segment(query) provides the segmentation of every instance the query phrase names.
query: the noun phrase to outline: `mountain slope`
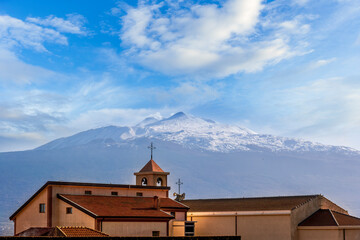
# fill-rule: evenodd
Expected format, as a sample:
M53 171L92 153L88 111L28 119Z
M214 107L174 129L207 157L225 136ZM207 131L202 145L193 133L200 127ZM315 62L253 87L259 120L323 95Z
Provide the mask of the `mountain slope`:
M112 126L85 131L67 138L59 139L44 145L38 148L39 150L54 149L77 146L97 142L109 145L116 145L139 138L146 138L155 139L172 142L183 146L187 148L191 148L214 151L215 152L252 151L270 151L274 152L281 151L288 151L307 152L311 151L332 152L341 152L345 154L352 154L356 155L360 154L357 150L346 147L341 147L325 145L302 140L257 133L245 128L217 123L211 120L206 120L187 115L181 112L179 112L168 118L160 120L153 118L148 118L133 127L118 127Z

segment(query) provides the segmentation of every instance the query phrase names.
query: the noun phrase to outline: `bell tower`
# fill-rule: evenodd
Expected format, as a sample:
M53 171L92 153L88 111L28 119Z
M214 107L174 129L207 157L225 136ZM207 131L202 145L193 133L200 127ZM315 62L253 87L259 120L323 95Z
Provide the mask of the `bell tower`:
M151 158L149 162L138 172L134 173L136 177L136 185L149 186L167 186L167 175L171 174L168 172L164 172L156 163L153 159L153 151L155 148L152 142L149 147L151 150Z

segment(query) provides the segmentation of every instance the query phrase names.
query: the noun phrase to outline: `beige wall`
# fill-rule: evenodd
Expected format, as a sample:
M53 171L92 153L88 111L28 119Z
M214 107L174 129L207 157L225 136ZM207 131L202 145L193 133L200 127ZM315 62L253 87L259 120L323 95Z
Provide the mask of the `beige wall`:
M235 235L235 216L213 216L209 217L205 216L197 217L192 217L192 221L196 221L195 226L195 235L198 236L231 236ZM189 217L188 220L190 220Z
M238 229L237 233L240 235L242 240L287 240L291 239L290 226L290 215L257 215L255 216L238 216Z
M19 233L31 227L47 227L47 214L49 209L48 208L49 206L47 202L47 188L46 188L33 199L21 212L16 215L16 224L15 228L16 230L15 234ZM39 204L41 203L45 203L45 213L39 213Z
M298 232L299 240L343 240L343 238L342 231L335 229L332 230L330 229L322 230L298 230ZM345 240L351 240L349 239L345 238L347 239Z
M185 236L185 221L180 221L172 220L169 222L170 228L169 235L172 236Z
M324 239L328 240L360 240L360 227L358 226L350 226L340 227L335 226L331 227L299 227L298 232L299 240L320 240ZM344 239L344 235L345 233L345 237Z
M239 216L232 215L230 216L188 216L188 221L196 221L195 226L195 236L214 236L235 235L236 233L235 226L236 228L236 222L235 218L237 218L237 235L241 236L242 240L254 240L269 239L280 240L282 239L287 240L291 238L290 225L290 215L237 215Z
M297 232L298 224L300 223L307 218L317 211L320 207L321 203L321 198L315 198L293 210L292 209L291 216L291 239L297 240L298 236Z
M81 226L88 227L94 229L95 229L95 219L88 215L75 208L59 199L57 199L56 202L57 208L57 212L53 212L54 215L53 226ZM68 207L72 207L72 214L66 214L66 208Z
M348 240L360 240L360 229L346 229L345 232L345 239ZM341 231L343 231L342 229Z
M111 236L152 236L152 231L160 231L160 236L167 236L167 223L165 222L103 222L102 225L102 232L103 232L110 235Z

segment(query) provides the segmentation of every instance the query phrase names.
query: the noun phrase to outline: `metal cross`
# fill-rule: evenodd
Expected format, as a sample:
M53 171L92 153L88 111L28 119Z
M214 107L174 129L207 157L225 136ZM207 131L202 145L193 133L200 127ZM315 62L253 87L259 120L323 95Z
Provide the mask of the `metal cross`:
M178 194L181 194L180 190L180 186L184 183L180 181L180 177L176 183L177 184L179 189Z
M151 161L153 158L153 150L157 148L153 146L153 142L151 142L150 146L147 147L150 149L151 149Z

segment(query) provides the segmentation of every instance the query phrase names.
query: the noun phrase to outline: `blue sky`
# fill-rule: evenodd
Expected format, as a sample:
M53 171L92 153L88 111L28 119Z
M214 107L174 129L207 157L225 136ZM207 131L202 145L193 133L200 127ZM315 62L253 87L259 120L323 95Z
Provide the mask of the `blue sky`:
M360 149L360 25L360 0L315 1L311 0L268 1L252 0L196 1L39 1L12 1L0 0L0 151L9 151L29 149L60 137L67 136L83 130L109 125L132 125L149 116L167 116L180 110L198 116L218 121L247 127L257 132L307 139L328 144L349 146Z

